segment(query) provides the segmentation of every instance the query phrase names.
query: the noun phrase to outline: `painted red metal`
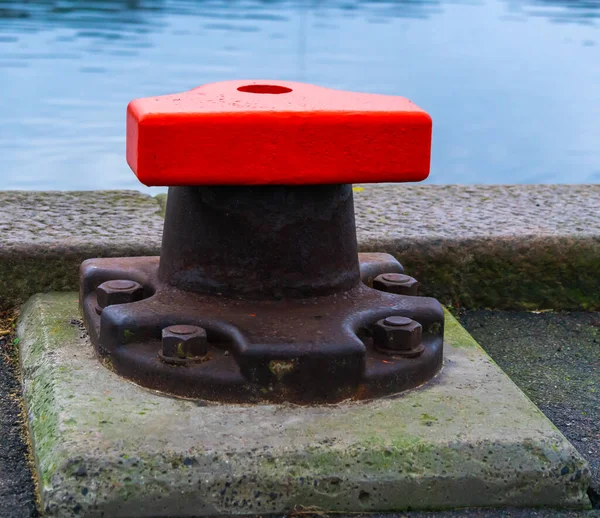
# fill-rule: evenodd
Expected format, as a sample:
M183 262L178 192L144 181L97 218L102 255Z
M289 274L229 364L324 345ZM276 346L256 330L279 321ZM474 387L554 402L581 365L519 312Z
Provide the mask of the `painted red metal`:
M127 161L141 182L149 186L238 185L298 185L421 181L429 175L432 122L430 116L411 102L401 97L339 91L301 83L278 81L230 81L205 85L185 93L133 100L127 108Z

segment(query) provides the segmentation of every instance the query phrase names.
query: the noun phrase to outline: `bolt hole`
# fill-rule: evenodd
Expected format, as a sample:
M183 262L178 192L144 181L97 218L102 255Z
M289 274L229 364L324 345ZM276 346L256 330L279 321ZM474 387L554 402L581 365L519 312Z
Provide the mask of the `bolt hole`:
M364 503L365 502L367 502L370 498L370 493L369 493L365 491L360 491L359 496L359 500Z
M247 93L264 94L283 94L287 93L292 92L291 88L275 85L264 85L249 85L238 87L237 90L243 92Z

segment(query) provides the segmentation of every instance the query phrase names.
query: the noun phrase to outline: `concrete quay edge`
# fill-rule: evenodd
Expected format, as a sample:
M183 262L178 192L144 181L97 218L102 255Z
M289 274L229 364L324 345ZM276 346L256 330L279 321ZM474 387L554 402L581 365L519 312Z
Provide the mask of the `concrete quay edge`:
M509 309L600 309L600 185L475 185L396 184L392 185L357 185L354 189L359 251L388 252L397 257L409 273L421 282L421 294L435 297L450 307ZM134 191L67 191L63 192L3 191L0 198L0 307L15 306L37 292L73 290L77 288L79 264L89 257L159 255L166 195L150 196Z

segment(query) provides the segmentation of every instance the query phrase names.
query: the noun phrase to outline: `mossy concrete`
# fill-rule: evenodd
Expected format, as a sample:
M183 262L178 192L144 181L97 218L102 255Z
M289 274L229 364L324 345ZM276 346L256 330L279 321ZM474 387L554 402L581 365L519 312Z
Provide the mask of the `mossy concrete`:
M600 308L600 185L370 185L355 187L354 195L360 251L387 252L399 259L407 273L421 281L421 292L453 307L508 309L576 309L591 310Z
M333 512L416 510L476 506L547 506L586 508L590 470L574 448L483 351L450 314L446 319L445 365L440 375L427 385L399 396L375 401L306 407L290 405L227 405L167 398L122 380L98 361L80 324L75 293L36 295L23 309L19 330L25 400L38 473L42 504L48 516L182 516L279 513L308 507Z
M75 192L5 191L0 193L0 308L13 307L38 292L72 290L77 289L79 268L82 261L94 257L110 257L152 255L159 255L163 222L158 203L153 197L134 191L89 191Z

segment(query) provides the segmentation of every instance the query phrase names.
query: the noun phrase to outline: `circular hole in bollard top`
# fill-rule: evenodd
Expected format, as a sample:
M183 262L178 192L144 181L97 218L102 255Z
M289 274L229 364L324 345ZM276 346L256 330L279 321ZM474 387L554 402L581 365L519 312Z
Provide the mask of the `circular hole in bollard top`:
M264 94L283 94L287 93L292 92L292 89L287 87L275 85L258 84L256 85L248 85L242 86L237 88L238 91L247 93Z

